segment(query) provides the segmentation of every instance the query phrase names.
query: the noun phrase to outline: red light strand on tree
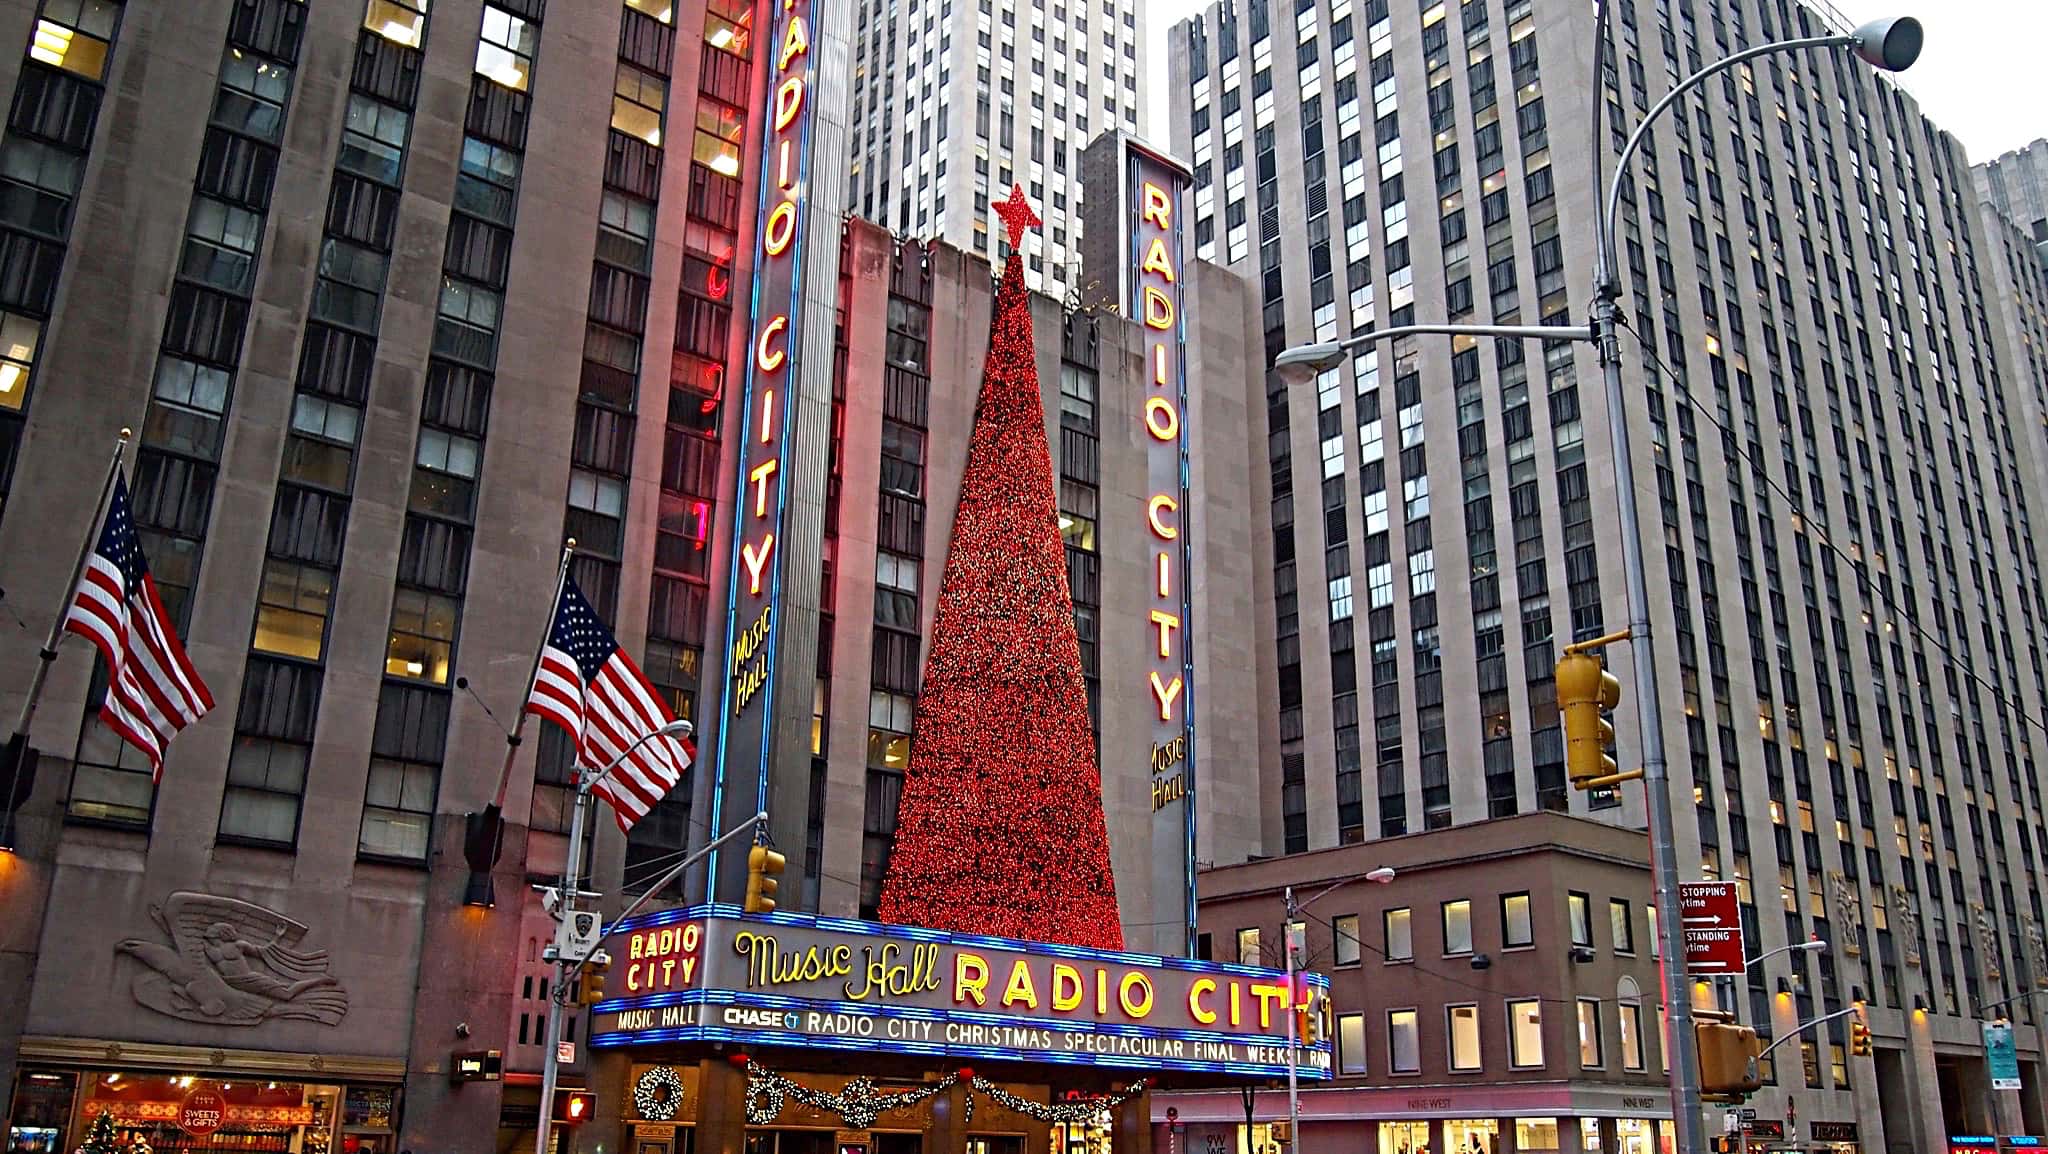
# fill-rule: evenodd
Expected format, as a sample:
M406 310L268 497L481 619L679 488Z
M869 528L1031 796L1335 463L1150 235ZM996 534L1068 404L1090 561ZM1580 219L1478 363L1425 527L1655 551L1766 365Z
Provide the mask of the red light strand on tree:
M1020 257L1012 252L997 288L989 352L927 659L893 853L883 885L878 913L886 922L1120 950L1122 937L1091 730L1035 359L1032 324Z

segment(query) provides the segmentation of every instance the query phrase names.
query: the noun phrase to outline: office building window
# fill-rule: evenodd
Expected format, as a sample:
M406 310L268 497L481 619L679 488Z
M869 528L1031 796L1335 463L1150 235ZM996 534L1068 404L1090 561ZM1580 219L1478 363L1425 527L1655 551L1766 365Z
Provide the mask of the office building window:
M1395 1074L1412 1074L1420 1072L1418 1025L1417 1011L1413 1009L1387 1011L1389 1058L1389 1070Z
M1470 901L1461 899L1442 903L1443 952L1447 955L1471 953L1473 948Z
M1510 1065L1515 1068L1536 1068L1544 1065L1541 1004L1537 999L1509 1000L1506 1005L1510 1058Z
M1413 960L1412 925L1411 912L1408 907L1384 910L1383 919L1384 943L1384 957L1387 962Z
M1618 954L1634 954L1632 911L1630 903L1624 899L1610 899L1610 920L1613 939L1613 948Z
M1533 944L1533 930L1530 895L1525 892L1503 895L1501 899L1501 910L1503 933L1503 947L1508 948L1525 947Z
M1476 1004L1446 1006L1448 1048L1450 1069L1454 1072L1476 1072L1482 1068L1479 1022L1479 1010Z
M1617 1007L1622 1062L1624 1070L1638 1072L1644 1070L1643 1041L1641 1031L1640 1006L1634 1003L1622 1002Z
M1338 1072L1342 1074L1353 1075L1367 1074L1365 1015L1359 1012L1338 1014L1337 1027Z
M1237 959L1240 964L1249 965L1262 965L1261 940L1261 930L1257 927L1238 929L1236 936L1237 942Z
M1359 965L1361 958L1359 915L1338 915L1332 921L1334 963L1339 966Z
M1580 1061L1582 1068L1596 1069L1604 1067L1602 1047L1600 1001L1596 999L1580 998L1577 1005Z
M1583 893L1571 892L1568 896L1568 912L1572 945L1589 947L1593 945L1589 896Z

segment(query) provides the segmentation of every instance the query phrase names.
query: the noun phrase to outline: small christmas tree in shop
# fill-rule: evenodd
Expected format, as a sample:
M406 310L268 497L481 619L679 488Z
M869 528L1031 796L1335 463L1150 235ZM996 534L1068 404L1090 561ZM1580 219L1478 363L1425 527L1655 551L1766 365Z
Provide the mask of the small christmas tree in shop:
M111 1112L103 1109L93 1120L83 1144L78 1149L77 1154L123 1154L116 1133Z
M1030 304L1018 251L1024 229L1039 223L1019 187L998 210L1009 227L1012 250L997 288L988 355L925 667L894 849L883 882L879 912L883 921L1101 948L1121 948L1122 937L1086 696L1037 373Z

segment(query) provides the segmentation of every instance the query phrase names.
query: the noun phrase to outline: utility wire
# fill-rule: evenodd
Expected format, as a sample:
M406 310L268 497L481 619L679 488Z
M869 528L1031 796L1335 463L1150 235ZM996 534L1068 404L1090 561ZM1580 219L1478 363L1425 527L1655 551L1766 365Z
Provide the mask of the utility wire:
M1794 510L1808 534L1847 565L1855 576L1858 589L1869 601L1873 592L1889 612L1894 623L1902 622L1905 628L1940 651L1946 665L1978 685L2025 722L2048 734L2048 724L1959 659L1948 644L1919 625L1914 617L1902 611L1892 595L1870 578L1867 562L1860 561L1835 544L1812 517L1803 512L1804 503L1786 490L1763 465L1752 458L1734 433L1659 360L1652 343L1630 324L1625 312L1617 312L1618 325L1631 335L1651 369L1675 385L1688 403L1724 435L1724 446L1731 446L1738 457ZM1900 551L1903 555L1907 545L1900 543ZM1623 419L1616 415L1610 415L1610 419Z

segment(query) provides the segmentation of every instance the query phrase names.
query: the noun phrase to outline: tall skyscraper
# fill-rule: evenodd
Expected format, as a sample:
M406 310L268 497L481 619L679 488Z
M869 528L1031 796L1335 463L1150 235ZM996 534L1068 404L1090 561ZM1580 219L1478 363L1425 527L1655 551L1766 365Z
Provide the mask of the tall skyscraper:
M1013 183L1023 183L1045 225L1025 240L1027 277L1034 287L1056 297L1096 302L1080 273L1081 187L1078 154L1087 143L1111 128L1140 133L1145 127L1141 54L1146 26L1145 7L1136 0L845 0L858 6L853 21L853 86L850 209L907 237L932 238L999 260L1006 239L990 208Z
M1778 1050L1770 1099L1788 1112L1931 1149L1990 1103L1974 1029L1979 1010L2048 983L2041 898L2048 833L2040 800L2046 604L2031 511L2044 507L2037 446L2013 433L2026 404L1963 151L1892 84L1840 52L1769 57L1724 73L1681 102L1622 181L1619 236L1628 409L1608 412L1591 350L1571 344L1414 338L1364 350L1304 387L1270 376L1258 502L1270 508L1268 628L1279 708L1262 770L1272 852L1294 852L1546 807L1642 825L1641 793L1578 795L1567 788L1552 669L1560 645L1626 625L1607 422L1630 421L1644 530L1682 876L1736 881L1752 955L1818 935L1831 949L1773 959L1719 996L1767 1035L1865 999L1878 1044L1873 1060L1849 1057L1840 1020ZM1566 0L1227 0L1172 30L1173 142L1194 164L1196 246L1259 284L1268 359L1287 346L1408 322L1585 323L1592 288L1596 149L1608 169L1628 129L1682 76L1743 46L1840 28L1820 7L1779 0L1615 4L1599 136L1588 117L1593 6ZM2039 1118L2040 1050L2028 1049L2029 1089L1996 1102ZM1623 702L1620 761L1638 747L1634 702ZM2023 996L1996 1011L2033 1024L2039 1013ZM1609 664L1630 684L1628 649L1613 647Z

